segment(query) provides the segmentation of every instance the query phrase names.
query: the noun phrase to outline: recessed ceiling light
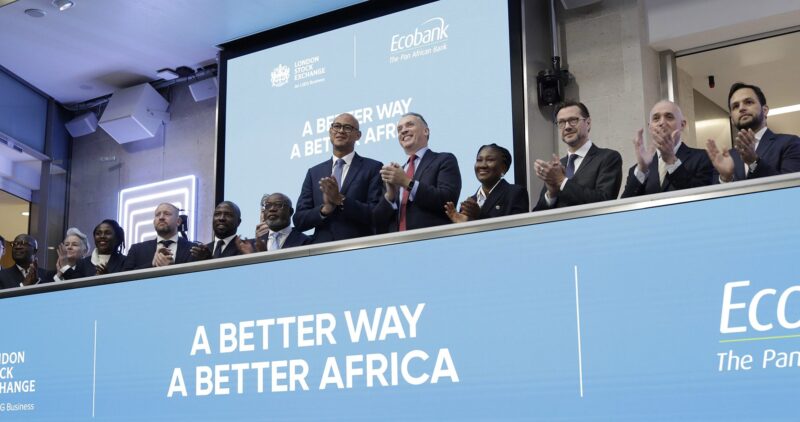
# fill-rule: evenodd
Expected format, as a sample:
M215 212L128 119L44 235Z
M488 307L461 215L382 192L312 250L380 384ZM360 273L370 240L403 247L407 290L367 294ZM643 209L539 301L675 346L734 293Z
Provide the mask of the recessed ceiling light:
M74 5L73 1L69 0L53 0L52 4L55 7L60 11L64 11L74 6Z
M29 216L30 214L30 212L26 211L21 212L21 215L24 216Z
M44 17L47 13L43 10L39 9L27 9L23 12L31 17L38 18Z

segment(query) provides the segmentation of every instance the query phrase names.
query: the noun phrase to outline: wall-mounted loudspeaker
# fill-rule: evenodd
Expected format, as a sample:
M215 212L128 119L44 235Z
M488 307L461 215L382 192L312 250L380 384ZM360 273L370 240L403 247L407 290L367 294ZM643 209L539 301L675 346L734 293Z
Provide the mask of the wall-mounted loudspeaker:
M88 112L78 116L66 123L65 126L70 135L74 138L87 135L95 132L98 125L98 120L96 115L92 112Z
M195 102L199 102L208 99L216 97L218 90L218 86L216 77L212 77L190 84L189 87L190 91Z
M596 3L598 3L603 0L561 0L563 6L565 10L567 10L581 7Z
M146 83L117 91L112 95L104 112L99 122L100 127L120 144L154 137L162 123L169 120L169 115L166 111L170 104L150 85Z

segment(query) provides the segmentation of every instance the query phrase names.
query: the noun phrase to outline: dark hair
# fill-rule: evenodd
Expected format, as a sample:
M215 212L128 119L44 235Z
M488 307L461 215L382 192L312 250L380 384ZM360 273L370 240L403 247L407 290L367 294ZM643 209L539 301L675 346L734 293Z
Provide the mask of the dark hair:
M581 116L584 118L589 118L590 116L588 109L583 103L578 101L572 100L568 100L558 104L554 112L555 117L563 109L569 107L578 107L581 112Z
M507 172L510 168L512 160L512 156L508 149L507 149L494 143L484 145L479 148L478 155L483 149L488 148L496 150L500 154L502 162L505 166Z
M1 234L0 237L0 242L2 242L2 245L5 246L5 239Z
M119 253L121 253L124 242L125 237L124 230L115 220L111 219L105 219L96 226L92 232L94 238L94 234L102 224L107 224L112 227L114 234L115 239L115 243L112 248L112 251Z
M239 207L234 203L230 201L223 201L216 205L218 207L222 205L226 205L230 206L233 210L236 217L240 219L241 217L241 213Z
M416 117L420 120L421 120L425 127L428 127L427 121L425 119L421 114L413 112L407 112L401 116L401 119L408 116L412 116Z
M766 106L767 104L766 98L762 90L757 86L740 82L735 82L731 87L728 96L728 100L729 112L730 110L730 101L732 97L735 92L741 89L752 89L755 93L759 101L761 106Z

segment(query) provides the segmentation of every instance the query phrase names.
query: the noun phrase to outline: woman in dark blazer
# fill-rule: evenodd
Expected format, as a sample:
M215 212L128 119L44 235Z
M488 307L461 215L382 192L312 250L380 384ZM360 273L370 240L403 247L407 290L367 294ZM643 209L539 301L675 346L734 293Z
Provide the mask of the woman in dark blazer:
M95 248L91 255L83 259L86 266L93 269L92 275L98 275L114 273L121 271L123 262L126 256L121 253L124 243L124 231L120 225L113 219L106 219L96 226L93 233Z
M445 210L452 223L461 222L528 212L529 208L529 200L527 191L524 187L508 183L502 178L509 170L512 159L511 154L507 149L493 143L481 146L478 152L474 168L476 177L481 184L475 195L469 197L461 203L460 210L456 212L454 204L449 201L445 206Z

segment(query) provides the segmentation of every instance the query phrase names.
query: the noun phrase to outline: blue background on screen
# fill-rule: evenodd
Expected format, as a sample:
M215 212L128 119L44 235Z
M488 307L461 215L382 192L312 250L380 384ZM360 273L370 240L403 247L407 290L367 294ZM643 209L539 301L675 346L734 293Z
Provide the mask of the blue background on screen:
M259 220L258 205L263 193L283 192L296 202L307 169L330 158L327 119L318 129L317 120L365 108L372 112L372 122L367 122L360 115L362 138L356 149L357 154L384 162L403 162L407 159L397 141L394 126L401 118L397 113L380 120L376 110L377 106L410 99L407 110L423 114L429 124L431 150L455 153L462 173L462 198L473 194L479 185L474 175L473 166L478 146L495 142L513 151L508 15L506 1L473 0L467 1L442 0L437 2L228 60L226 102L225 199L235 201L243 210L242 233L249 233ZM441 26L443 21L447 38L423 44L423 48L392 51L392 40ZM311 71L325 70L325 74L294 81L296 65L306 59L316 60ZM273 87L271 73L281 65L289 67L289 80L282 86ZM306 141L320 149L321 153L306 155ZM305 122L310 122L313 133L304 135ZM299 146L300 156L292 158L293 145ZM321 79L325 81L301 87L294 86ZM430 53L414 57L413 52L424 53L429 47ZM510 172L505 178L513 184L513 176ZM366 142L370 131L375 142ZM403 59L402 52L412 56Z

